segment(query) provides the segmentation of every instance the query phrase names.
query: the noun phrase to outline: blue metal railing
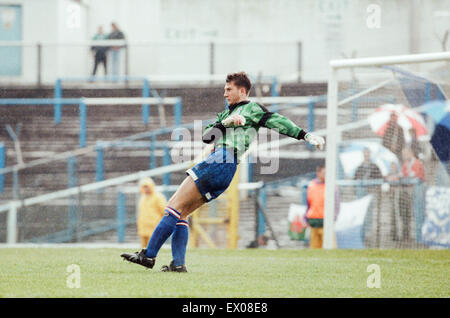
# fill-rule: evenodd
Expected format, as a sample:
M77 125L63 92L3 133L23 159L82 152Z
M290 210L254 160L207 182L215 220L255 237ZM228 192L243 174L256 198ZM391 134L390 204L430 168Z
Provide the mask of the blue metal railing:
M73 98L54 98L52 99L26 98L24 99L0 99L0 105L16 106L21 105L60 105L59 107L55 106L55 118L54 116L55 123L60 123L61 119L60 106L63 105L79 105L79 144L81 148L86 147L87 131L87 107L84 98L75 99ZM174 107L175 126L181 125L182 109L182 103L181 98L177 98L177 102L175 102Z
M88 77L78 77L58 78L55 83L54 90L54 98L63 98L63 88L62 86L63 82L86 82L103 81L111 82L126 81L124 82L133 81L138 81L142 82L142 97L145 98L150 97L161 98L156 90L151 89L149 80L145 77L127 76L105 76L103 77L92 76ZM181 124L182 106L181 99L174 105L174 114L176 124ZM151 114L150 111L149 104L143 102L142 107L142 121L144 124L148 124L148 120ZM61 122L61 108L62 104L56 101L54 105L54 122L57 124Z
M59 99L63 97L63 82L94 82L99 81L103 82L136 81L142 82L142 97L150 97L155 91L150 89L150 85L148 79L144 77L126 76L106 76L102 77L96 76L90 76L88 77L74 77L58 78L55 83L54 90L54 97ZM62 113L61 108L62 104L56 101L54 105L54 121L57 125L61 122L61 115ZM148 124L148 119L150 115L149 108L148 104L142 103L142 120L144 124ZM160 97L155 95L154 95L154 97Z
M151 133L152 141L131 141L111 142L97 141L96 147L96 181L100 181L104 180L104 150L108 148L137 148L150 149L150 156L149 169L156 168L156 158L155 153L156 149L163 149L164 153L162 157L163 157L162 164L164 166L171 164L170 153L170 149L167 143L163 141L161 142L156 141L154 138L162 132L157 131ZM163 185L170 185L171 181L171 176L170 172L163 174Z

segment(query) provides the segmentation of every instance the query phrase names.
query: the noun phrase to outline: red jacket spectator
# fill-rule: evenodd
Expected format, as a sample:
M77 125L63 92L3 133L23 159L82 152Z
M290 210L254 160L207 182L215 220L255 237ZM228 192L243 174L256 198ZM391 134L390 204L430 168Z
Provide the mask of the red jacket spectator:
M402 170L402 174L404 177L419 178L425 181L425 177L424 168L422 162L414 156L414 154L411 149L407 148L406 148L402 150L403 159Z

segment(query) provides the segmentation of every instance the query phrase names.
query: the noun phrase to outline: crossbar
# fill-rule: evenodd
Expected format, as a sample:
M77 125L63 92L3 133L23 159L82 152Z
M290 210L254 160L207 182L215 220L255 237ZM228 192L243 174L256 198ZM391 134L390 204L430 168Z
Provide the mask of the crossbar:
M437 53L429 53L406 55L392 56L349 59L334 60L330 61L330 67L334 69L344 68L372 66L377 66L397 64L410 64L417 63L432 62L445 61L450 60L450 52L439 52Z

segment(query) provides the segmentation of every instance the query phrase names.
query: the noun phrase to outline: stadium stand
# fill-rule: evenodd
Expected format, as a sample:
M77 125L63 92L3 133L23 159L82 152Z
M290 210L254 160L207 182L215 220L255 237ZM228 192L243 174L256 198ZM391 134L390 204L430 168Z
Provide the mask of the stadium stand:
M41 158L50 157L57 154L78 149L79 122L78 105L63 105L61 124L54 124L54 106L23 106L0 106L2 128L9 125L14 129L21 128L17 132L20 143L20 148L24 163ZM115 105L89 108L87 119L87 146L94 146L98 140L115 140L135 134L159 129L161 125L157 109L152 107L148 124L143 124L141 118L141 107L120 107ZM15 196L23 198L67 188L70 182L68 175L70 168L67 159L31 168L19 170L16 186L13 172L5 175L3 191L0 195L3 204ZM212 118L223 109L223 85L212 86L202 87L158 87L158 92L165 96L179 96L183 102L183 110L182 123L190 123L200 119L204 120ZM149 150L140 148L134 149L124 149L111 148L104 151L104 179L147 169L149 166ZM19 241L26 241L46 234L45 226L40 226L50 221L55 224L54 229L63 228L68 216L57 212L68 208L60 202L54 202L46 211L46 218L37 218L32 208L23 209L23 213L19 213ZM116 195L114 191L105 191L101 193L83 195L83 220L116 218ZM97 97L142 97L142 89L131 84L127 87L88 88L84 85L71 85L64 88L64 98ZM84 184L96 181L96 152L77 158L75 165L77 169L75 177L76 184ZM323 83L299 85L293 84L282 85L278 94L284 96L301 96L324 95L327 86ZM3 88L0 98L52 98L54 93L52 88L33 88ZM303 174L314 168L315 160L304 160L305 165L298 165L298 161L290 159L281 159L280 168L277 178ZM17 161L14 143L7 130L1 129L0 133L6 149L6 167L14 165ZM241 207L241 227L255 227L249 223L254 222L254 208L250 203L247 209L244 203ZM83 240L106 241L118 241L114 229L103 233L88 236ZM271 201L268 207L270 218L279 219L272 211L287 211L278 207L277 202L286 206L287 200L280 198ZM298 114L286 110L286 114L304 128L309 122L305 112ZM131 223L127 228L125 241L130 242L136 241L135 225ZM184 177L184 173L171 173L170 180L171 184L179 184ZM166 108L166 119L168 127L174 124L174 115L171 108ZM281 238L286 237L285 224L275 224L275 230ZM254 234L251 232L248 237L243 236L240 241L241 246L245 246ZM0 241L5 241L6 234L5 221L0 231ZM262 175L257 178L270 182L275 177L268 175ZM164 134L159 140L170 140L170 134ZM317 127L322 121L319 117L314 118ZM163 156L158 157L158 166L162 164ZM256 174L259 170L259 163L253 168ZM155 178L156 183L163 183L162 178ZM1 213L0 218L6 220L6 213ZM282 244L288 244L286 239L281 239ZM133 208L133 202L129 202L129 209ZM262 94L268 96L270 92ZM19 189L16 194L14 188Z

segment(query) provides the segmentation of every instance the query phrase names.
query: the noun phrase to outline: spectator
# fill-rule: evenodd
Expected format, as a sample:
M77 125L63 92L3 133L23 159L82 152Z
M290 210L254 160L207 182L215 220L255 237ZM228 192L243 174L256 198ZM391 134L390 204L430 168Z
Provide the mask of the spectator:
M104 72L106 76L107 74L107 57L106 53L109 47L105 46L92 46L91 49L94 55L94 66L92 74L92 77L96 75L97 68L100 63L102 63L104 67ZM99 25L97 33L93 36L93 41L102 40L104 40L108 37L103 33L103 29L101 25L100 27Z
M378 166L371 161L371 154L370 149L366 148L363 150L363 154L364 158L362 163L357 169L355 173L355 179L381 179L382 175L380 170Z
M119 75L120 65L120 50L121 50L123 46L112 46L110 50L110 53L112 65L112 74L113 76L117 76ZM112 30L110 34L108 35L108 39L113 40L121 40L125 39L124 33L121 31L115 22L112 22L111 25Z
M386 175L385 180L391 182L399 181L402 176L401 172L398 165L394 162L391 162L390 169L389 173Z
M316 169L317 178L312 180L309 184L307 190L307 209L306 216L310 229L310 248L322 248L323 244L323 224L325 201L325 176L326 170L324 165L319 165ZM336 238L333 236L333 244L336 248ZM339 207L338 197L336 199L336 207ZM335 220L339 210L335 209Z
M138 206L138 211L137 226L138 234L141 239L141 245L145 248L155 228L163 216L166 203L166 199L163 194L156 190L154 182L151 178L144 178L140 184L140 191L141 193Z
M381 185L356 185L356 193L358 198L362 197L368 194L372 195L371 203L365 216L364 221L362 233L362 238L366 245L370 245L370 237L372 237L372 227L374 211L377 213L376 216L379 216L380 211L381 189ZM369 149L365 148L363 152L364 159L360 166L357 169L355 173L355 180L359 180L382 179L382 175L380 170L378 166L371 161L371 153ZM378 241L379 237L379 233L376 233L376 240ZM378 225L375 229L379 230Z
M410 148L404 148L402 152L403 161L402 168L402 173L403 177L415 178L419 178L423 181L425 181L424 167L421 161L415 157L415 155L412 149Z
M411 149L413 153L416 158L419 158L420 154L420 147L416 132L414 128L412 128L408 130L411 140L408 144L407 142L407 147Z
M387 127L383 136L382 145L393 152L400 161L401 159L401 152L405 144L405 139L403 129L399 126L397 122L398 118L397 114L391 113L390 119L387 124Z
M421 239L421 227L424 220L424 203L425 199L424 196L425 190L423 184L425 177L424 168L422 162L416 158L411 148L404 148L402 152L403 159L402 168L402 177L410 179L418 179L422 182L413 185L410 183L403 184L400 196L400 214L402 222L402 238L404 242L410 242L412 238L411 236L413 227L413 210L414 212L415 237L419 243Z
M389 189L387 190L389 199L391 213L390 214L391 240L395 241L399 241L400 237L399 233L397 230L397 225L401 223L398 219L400 214L400 198L401 188L398 183L398 182L402 176L401 172L398 165L392 161L390 172L386 175L385 179L388 183Z

